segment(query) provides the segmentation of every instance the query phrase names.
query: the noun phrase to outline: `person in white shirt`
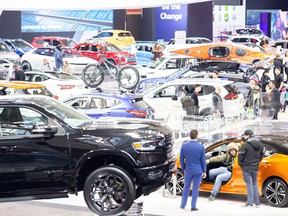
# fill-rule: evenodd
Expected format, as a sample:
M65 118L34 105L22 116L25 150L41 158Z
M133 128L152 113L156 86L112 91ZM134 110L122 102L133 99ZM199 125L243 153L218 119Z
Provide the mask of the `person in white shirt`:
M47 59L45 57L43 60L43 63L40 69L42 71L40 72L53 71L53 69L50 65Z

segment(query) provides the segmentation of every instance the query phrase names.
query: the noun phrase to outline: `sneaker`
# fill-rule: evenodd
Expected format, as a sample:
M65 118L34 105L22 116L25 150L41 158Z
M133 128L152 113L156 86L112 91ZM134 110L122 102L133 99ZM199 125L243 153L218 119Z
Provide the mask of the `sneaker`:
M247 208L253 208L253 204L247 204L247 203L243 205L240 207Z
M259 204L255 204L255 208L260 208L261 205Z
M191 211L198 211L200 209L196 208L191 208Z
M216 197L215 195L211 194L210 195L208 198L209 201L214 201Z

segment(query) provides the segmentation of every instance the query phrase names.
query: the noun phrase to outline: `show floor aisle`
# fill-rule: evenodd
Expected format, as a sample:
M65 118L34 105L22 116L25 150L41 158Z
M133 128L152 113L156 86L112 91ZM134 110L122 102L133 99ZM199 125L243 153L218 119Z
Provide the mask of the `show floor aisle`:
M246 196L226 194L220 194L215 201L211 202L207 199L210 193L200 193L197 206L200 210L196 212L190 212L190 206L191 196L190 196L185 210L179 208L181 200L180 196L174 198L166 191L164 198L162 194L162 190L159 190L147 196L138 198L143 202L144 216L183 216L187 215L207 216L213 214L213 215L230 216L269 216L273 215L282 216L286 216L288 211L287 207L283 208L276 208L268 206L265 204L264 200L260 199L262 204L260 208L244 208L240 206L245 202ZM82 194L77 197L73 196L67 199L60 199L22 202L5 203L1 203L0 208L0 215L3 216L75 216L97 216L88 210L84 202Z

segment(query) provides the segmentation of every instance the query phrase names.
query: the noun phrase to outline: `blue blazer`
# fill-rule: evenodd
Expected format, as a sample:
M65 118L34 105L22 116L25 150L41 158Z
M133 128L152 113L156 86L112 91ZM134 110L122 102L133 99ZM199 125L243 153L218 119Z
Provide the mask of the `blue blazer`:
M182 169L186 172L193 175L201 175L202 173L206 173L206 159L204 146L202 146L199 142L192 140L194 141L189 141L183 144L180 151L180 161Z

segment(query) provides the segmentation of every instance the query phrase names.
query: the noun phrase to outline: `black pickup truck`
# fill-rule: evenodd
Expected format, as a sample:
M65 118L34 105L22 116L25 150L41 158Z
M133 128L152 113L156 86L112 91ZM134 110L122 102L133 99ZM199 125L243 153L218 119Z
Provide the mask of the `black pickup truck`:
M99 215L120 215L129 209L135 199L142 195L148 195L169 181L175 168L175 161L172 136L169 128L158 122L152 120L117 118L94 120L55 100L44 96L9 96L0 96L0 202L10 201L66 197L70 194L78 194L79 191L83 191L85 201L90 210Z

